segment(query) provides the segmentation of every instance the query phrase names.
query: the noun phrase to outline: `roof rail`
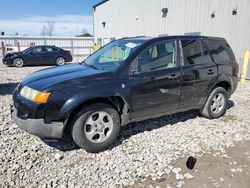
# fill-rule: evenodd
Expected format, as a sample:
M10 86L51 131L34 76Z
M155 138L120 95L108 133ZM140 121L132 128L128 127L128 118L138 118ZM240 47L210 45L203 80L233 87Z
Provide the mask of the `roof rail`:
M164 36L170 36L167 34L161 34L157 36L161 37Z
M201 32L186 32L188 33L184 33L184 35L193 36L201 36Z

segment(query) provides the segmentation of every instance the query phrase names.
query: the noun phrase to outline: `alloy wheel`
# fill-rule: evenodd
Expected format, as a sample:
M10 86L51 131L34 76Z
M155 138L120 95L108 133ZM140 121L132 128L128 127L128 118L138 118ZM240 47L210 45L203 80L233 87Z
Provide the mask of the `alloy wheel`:
M107 112L103 111L99 111L90 115L87 120L84 127L84 133L89 141L96 143L101 143L108 139L110 135L112 132L114 125L114 123L111 117Z
M217 114L219 114L222 110L224 108L225 102L225 97L222 93L218 93L213 97L211 105L211 109L212 113Z

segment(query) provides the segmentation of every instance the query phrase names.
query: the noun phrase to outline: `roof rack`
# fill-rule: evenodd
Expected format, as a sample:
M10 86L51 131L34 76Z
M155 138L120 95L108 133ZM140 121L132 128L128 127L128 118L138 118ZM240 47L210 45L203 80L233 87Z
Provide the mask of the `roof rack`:
M170 36L167 34L161 34L157 36L161 37L164 36Z
M193 36L201 36L201 32L186 32L188 33L184 33L184 35Z

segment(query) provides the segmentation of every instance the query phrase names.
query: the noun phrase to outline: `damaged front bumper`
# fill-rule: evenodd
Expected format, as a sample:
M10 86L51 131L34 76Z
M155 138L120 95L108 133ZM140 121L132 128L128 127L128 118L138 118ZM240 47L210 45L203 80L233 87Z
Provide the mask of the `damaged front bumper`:
M63 129L64 127L63 122L55 122L48 124L46 122L45 124L43 119L22 119L18 117L17 113L17 109L13 106L11 106L11 116L13 121L22 129L33 135L37 136L41 138L62 138L63 134Z

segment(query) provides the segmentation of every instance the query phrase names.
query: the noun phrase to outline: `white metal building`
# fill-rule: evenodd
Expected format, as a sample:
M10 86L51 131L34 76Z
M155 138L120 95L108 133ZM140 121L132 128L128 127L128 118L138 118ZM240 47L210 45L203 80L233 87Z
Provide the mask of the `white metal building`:
M232 47L235 53L237 59L243 58L244 50L250 50L250 0L105 0L93 7L94 15L94 35L96 43L103 45L115 39L132 36L142 36L174 35L178 35L186 33L199 33L202 35L225 37Z

